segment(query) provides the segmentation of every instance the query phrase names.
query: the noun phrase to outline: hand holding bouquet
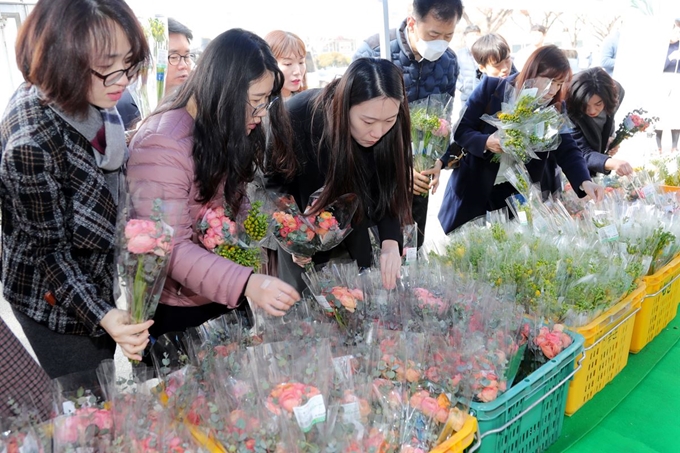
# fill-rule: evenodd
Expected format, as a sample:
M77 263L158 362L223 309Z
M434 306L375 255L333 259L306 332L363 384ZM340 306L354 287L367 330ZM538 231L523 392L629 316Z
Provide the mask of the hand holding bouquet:
M529 80L520 88L514 87L510 84L506 85L505 102L502 103L501 111L492 116L488 114L483 115L481 119L498 128L502 150L518 162L527 163L532 159L538 159L537 152L545 152L556 148L561 142L560 133L569 123L567 117L559 112L554 106L546 104L552 99L546 97L549 91L550 83L545 83L545 79L540 78L535 80ZM500 162L501 154L494 154L491 162Z
M432 94L426 98L409 103L411 122L412 147L414 158L414 169L419 172L433 167L436 159L444 153L449 145L452 129L450 121L453 107L453 99L449 94Z
M158 304L164 284L172 251L174 230L171 224L177 220L178 213L177 206L169 202L165 202L159 197L144 197L145 191L138 191L126 204L123 217L125 222L119 232L118 275L127 303L127 309L130 314L132 323L140 323L152 318Z
M273 233L274 237L282 248L289 253L310 259L318 251L327 251L339 245L352 230L351 222L358 205L358 200L356 194L345 194L329 205L319 210L313 208L323 189L323 187L310 196L310 204L302 214L294 199L291 195L276 195L274 203L276 207L272 215Z
M631 137L636 133L640 131L644 131L653 123L658 121L657 117L646 118L642 116L647 113L644 109L636 109L627 114L623 121L619 125L616 131L614 139L611 142L608 147L607 154L622 143L626 139Z

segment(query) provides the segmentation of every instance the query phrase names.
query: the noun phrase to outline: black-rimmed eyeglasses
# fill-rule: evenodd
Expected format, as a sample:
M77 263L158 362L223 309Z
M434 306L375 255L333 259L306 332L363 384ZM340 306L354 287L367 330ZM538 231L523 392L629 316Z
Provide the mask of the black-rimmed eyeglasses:
M275 102L280 98L277 96L268 101L269 102L262 103L256 106L252 106L249 101L245 101L253 108L253 111L251 115L253 117L258 116L263 110L268 111L274 103Z
M138 63L125 69L118 70L104 75L94 70L90 69L91 73L103 81L104 86L109 87L115 84L125 75L130 82L134 80L138 74L143 64L144 63Z
M174 54L169 54L168 59L169 64L174 66L178 65L182 59L186 65L191 66L195 61L195 54L191 53L186 55Z

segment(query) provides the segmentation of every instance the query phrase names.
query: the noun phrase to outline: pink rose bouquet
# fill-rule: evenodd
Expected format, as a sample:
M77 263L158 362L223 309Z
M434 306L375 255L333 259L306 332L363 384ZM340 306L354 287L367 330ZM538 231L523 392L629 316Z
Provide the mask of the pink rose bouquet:
M127 308L133 323L140 323L152 318L155 312L167 274L167 268L172 250L174 230L167 222L163 210L163 202L159 199L153 199L149 218L136 218L132 212L128 211L128 218L120 235L120 242L118 254L118 275L127 303Z
M262 251L260 244L266 235L268 228L268 218L262 211L262 201L257 201L251 204L249 202L244 204L244 213L237 216L232 215L230 211L222 207L212 208L204 207L200 221L196 225L199 240L208 250L245 267L252 267L256 272L260 269L262 262Z
M552 328L552 330L547 327L541 327L537 336L533 339L533 343L540 348L547 359L552 359L560 353L565 348L571 345L572 339L568 334L564 332L564 326L560 324L555 324Z
M62 415L53 420L53 424L54 428L53 439L55 451L80 451L80 449L95 449L91 451L105 451L110 442L111 432L113 425L112 416L109 410L92 407L81 407L71 414L67 415Z
M627 114L623 121L619 125L616 131L614 138L608 147L608 152L621 144L626 139L631 137L640 131L645 131L652 124L658 121L658 117L645 118L644 116L647 112L643 109L636 109Z

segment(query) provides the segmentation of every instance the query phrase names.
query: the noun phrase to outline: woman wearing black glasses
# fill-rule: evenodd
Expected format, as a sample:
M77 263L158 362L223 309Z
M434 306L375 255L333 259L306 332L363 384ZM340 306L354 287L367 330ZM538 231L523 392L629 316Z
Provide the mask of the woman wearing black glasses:
M234 214L241 209L247 183L251 182L257 170L293 175L296 171L289 120L279 98L284 78L266 42L253 33L238 29L233 29L221 34L208 45L201 57L201 62L175 94L170 94L159 108L143 122L131 143L128 179L131 184L143 180L167 200L187 203L176 233L176 240L166 281L151 333L154 337L170 331L182 331L242 305L246 297L255 305L273 315L283 315L300 296L289 284L275 278L253 273L253 269L242 266L207 250L197 242L195 227L204 206L215 207L228 206ZM267 135L271 151L265 160ZM262 121L269 112L269 121Z
M4 297L10 304L42 366L52 378L78 371L94 369L102 360L113 357L117 342L126 356L137 360L147 343L151 322L129 326L127 312L115 309L114 266L117 208L123 183L123 169L127 154L123 126L114 106L149 54L148 44L134 14L123 0L40 0L21 28L16 45L17 63L26 81L13 95L0 125L0 145L2 152L0 171L0 199L2 206L2 277Z

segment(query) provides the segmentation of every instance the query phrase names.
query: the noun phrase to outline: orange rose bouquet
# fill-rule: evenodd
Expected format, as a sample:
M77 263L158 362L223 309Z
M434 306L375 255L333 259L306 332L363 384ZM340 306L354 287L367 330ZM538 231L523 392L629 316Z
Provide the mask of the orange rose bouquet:
M356 344L362 341L365 332L366 310L364 293L356 260L349 263L340 263L336 262L330 263L320 271L312 269L304 273L302 277L317 301L324 309L327 314L335 319L346 336L346 343L351 344Z
M316 252L329 250L341 243L352 230L351 222L358 205L358 197L354 194L345 194L332 203L322 209L316 209L315 204L323 189L319 190L310 196L309 205L303 214L300 210L294 198L290 195L272 194L275 208L272 214L273 235L277 242L286 252L303 257L312 257ZM312 268L311 264L306 268Z
M324 442L323 434L326 429L327 411L333 366L331 358L329 339L315 339L315 341L285 341L265 344L248 348L248 358L260 405L264 406L272 417L278 420L281 435L280 444L286 451L296 451L300 445L320 445Z

